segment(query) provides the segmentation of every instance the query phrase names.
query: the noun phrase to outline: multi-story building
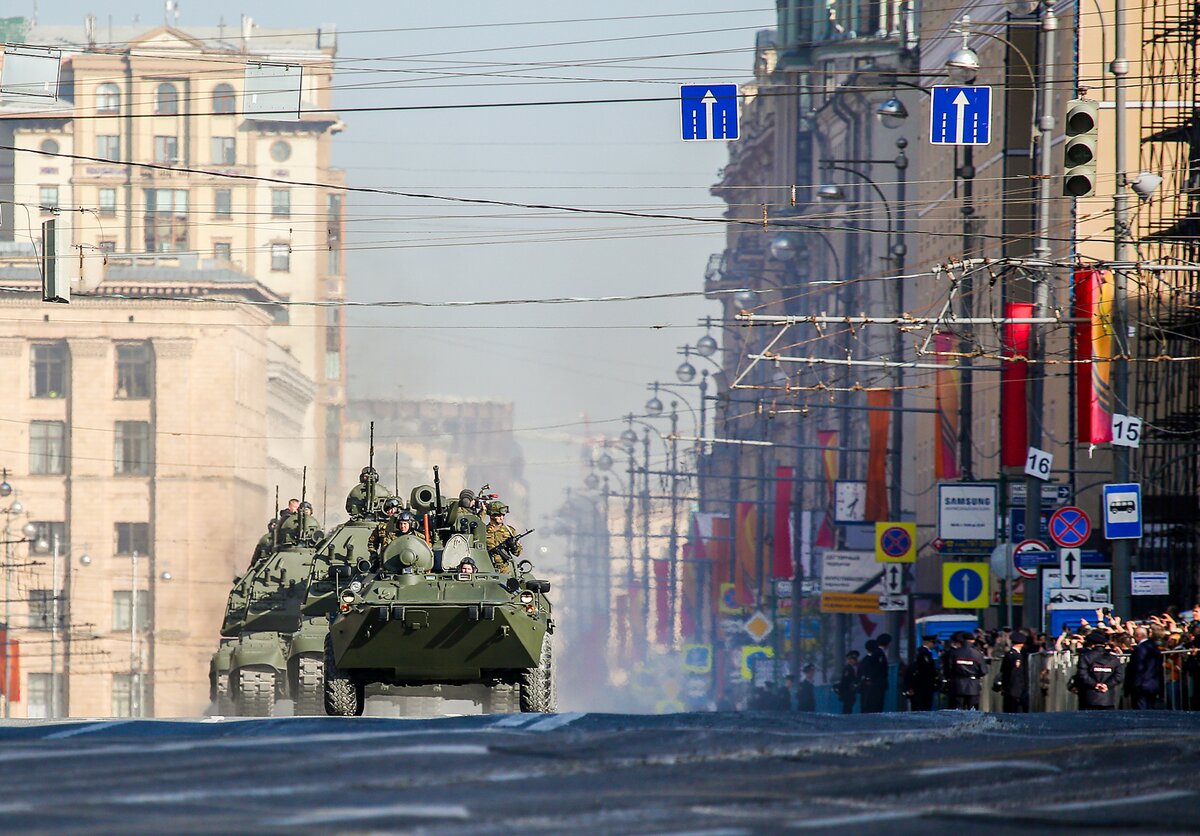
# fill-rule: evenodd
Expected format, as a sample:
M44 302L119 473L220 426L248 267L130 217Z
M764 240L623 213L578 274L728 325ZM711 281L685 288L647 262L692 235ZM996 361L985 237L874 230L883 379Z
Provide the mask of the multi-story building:
M344 331L340 305L344 292L341 172L330 167L331 138L341 127L329 109L334 42L330 32L258 29L245 20L240 31L109 28L100 44L93 27L23 27L19 40L63 50L58 101L7 99L0 103L0 145L16 149L0 151L0 273L15 292L3 304L11 321L0 356L5 384L4 465L23 511L4 515L15 541L28 522L32 545L10 545L5 555L7 636L21 648L21 698L6 706L11 715L196 714L207 701L207 667L231 578L242 569L271 512L276 484L287 497L300 494L301 467L308 466L309 483L342 478L341 439L344 392ZM70 307L41 304L36 256L42 220L56 216L82 269ZM265 61L304 67L297 115L245 113L242 95L246 66Z

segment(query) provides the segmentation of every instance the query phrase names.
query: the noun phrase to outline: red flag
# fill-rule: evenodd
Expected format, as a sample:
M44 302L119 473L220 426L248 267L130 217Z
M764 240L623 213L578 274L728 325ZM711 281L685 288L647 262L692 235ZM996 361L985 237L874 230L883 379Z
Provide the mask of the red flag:
M1028 357L1031 347L1031 328L1030 324L1005 321L1002 330L1002 356L1006 358L1022 357L1022 360L1003 361L1001 372L1001 465L1008 467L1023 467L1028 449L1026 386L1028 364L1023 359ZM1033 307L1032 303L1008 303L1006 307L1006 320L1028 318L1032 317Z
M733 581L735 585L735 599L740 606L748 606L754 603L758 585L757 546L757 531L758 509L752 502L738 502L736 506L737 518L735 550L735 571Z
M939 331L935 336L935 347L939 364L945 365L945 371L940 369L936 372L935 389L936 426L934 455L935 479L958 479L961 475L958 459L960 407L958 360L947 355L954 350L955 335Z
M20 687L20 652L18 640L8 638L7 629L0 629L0 688L3 692L8 703L20 702L21 698Z
M705 544L706 552L712 562L710 597L711 612L719 612L722 593L722 584L732 581L732 569L730 556L732 552L730 517L723 515L714 515L712 522L712 538Z
M1113 303L1111 274L1105 271L1083 268L1075 273L1075 316L1088 321L1075 324L1076 356L1081 362L1076 366L1077 418L1077 440L1082 443L1094 444L1112 441L1111 419L1113 406L1111 375L1113 347L1112 309Z
M836 540L833 521L833 506L834 484L838 471L838 432L831 430L818 430L817 435L819 445L824 448L822 452L822 460L827 486L828 499L825 512L819 529L813 545L820 548L833 548L836 544Z
M775 490L773 536L773 554L771 578L789 578L793 577L792 544L792 495L794 470L790 467L777 466L775 470Z
M892 402L891 393L885 390L872 390L867 393L867 404L871 409L868 413L868 426L869 434L865 513L866 521L882 522L889 519L887 475L888 443L889 427L891 414L889 410Z

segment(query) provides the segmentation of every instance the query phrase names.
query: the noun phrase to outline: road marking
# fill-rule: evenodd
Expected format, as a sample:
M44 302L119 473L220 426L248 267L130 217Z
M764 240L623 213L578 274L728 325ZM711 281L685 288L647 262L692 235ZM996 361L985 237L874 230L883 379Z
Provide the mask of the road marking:
M273 820L269 823L278 826L304 826L326 824L336 824L348 821L373 819L393 816L438 819L467 819L470 815L468 809L462 805L427 804L394 804L374 807L339 807L321 808L292 816Z
M131 720L110 720L79 726L75 726L66 730L46 735L43 739L48 740L69 738L77 735L86 734L104 729L127 724L134 722Z
M921 816L922 812L888 811L868 812L847 815L808 819L804 821L788 824L791 829L808 829L829 828L843 825L866 824L916 818Z
M1111 799L1098 799L1041 806L1035 809L1044 811L1057 812L1065 812L1152 802L1171 800L1195 795L1194 791L1182 790L1169 790L1127 797Z
M948 764L914 770L910 773L915 776L933 776L963 772L979 771L988 770L999 767L1057 772L1062 771L1057 767L1031 760L995 760L987 761Z
M572 712L569 712L560 714L548 716L526 727L525 731L540 732L545 732L565 726L587 716L586 713Z

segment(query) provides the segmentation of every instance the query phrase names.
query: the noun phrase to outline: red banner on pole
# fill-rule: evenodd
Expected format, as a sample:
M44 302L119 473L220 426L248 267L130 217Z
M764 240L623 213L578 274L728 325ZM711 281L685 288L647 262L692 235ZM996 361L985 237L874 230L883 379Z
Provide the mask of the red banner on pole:
M737 517L735 548L735 572L733 581L735 585L735 601L742 606L748 606L754 603L758 585L758 572L756 548L758 510L755 504L748 502L739 502L736 507Z
M1111 273L1094 269L1076 270L1074 316L1087 321L1075 325L1076 358L1080 361L1075 367L1077 402L1077 440L1082 443L1094 444L1112 441L1112 422L1113 399L1111 379L1114 333L1112 328L1113 292Z
M1011 319L1029 319L1032 315L1034 306L1030 303L1007 303L1001 337L1003 362L1001 372L1001 465L1008 467L1023 467L1028 449L1028 441L1026 385L1028 374L1028 363L1024 361L1029 355L1031 348L1031 326L1027 323L1013 323ZM1010 360L1006 358L1022 358L1017 360Z
M21 698L20 687L20 652L18 640L8 638L7 629L0 629L0 687L8 703L19 702Z
M892 399L890 391L872 390L867 393L869 438L865 506L865 521L889 521L889 510L887 476L888 446Z
M771 574L771 578L791 578L793 573L792 507L792 494L794 470L790 467L777 466L775 470L775 490L773 536L773 556Z
M834 485L838 472L838 432L831 430L818 430L817 435L819 445L824 448L822 452L822 461L827 487L827 503L818 532L813 545L820 548L835 548L836 542L833 519L834 505Z
M934 339L939 364L946 366L936 372L935 387L936 428L935 433L935 478L939 480L956 479L962 477L958 457L960 408L959 375L957 359L948 355L955 350L956 336L950 333L938 332Z

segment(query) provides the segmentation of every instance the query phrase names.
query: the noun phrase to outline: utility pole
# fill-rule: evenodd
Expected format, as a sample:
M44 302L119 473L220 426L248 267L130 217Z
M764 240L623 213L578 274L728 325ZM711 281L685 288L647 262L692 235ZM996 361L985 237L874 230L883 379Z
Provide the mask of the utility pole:
M1114 78L1114 156L1115 178L1114 209L1114 261L1119 265L1126 262L1130 229L1125 152L1128 61L1125 56L1125 0L1114 0L1114 57L1109 69ZM1114 347L1113 378L1114 412L1130 415L1129 370L1129 336L1126 268L1117 265L1113 271L1113 331ZM1117 614L1123 618L1132 618L1130 579L1132 565L1130 540L1120 539L1112 541L1114 599ZM1115 483L1124 483L1130 480L1130 448L1113 445L1113 479Z
M1038 162L1037 233L1033 256L1045 262L1052 256L1049 240L1053 163L1051 155L1055 123L1054 104L1055 33L1057 26L1053 0L1043 0L1040 15L1040 56L1041 72L1038 94L1041 115L1037 118L1038 138ZM1028 447L1041 448L1044 416L1044 367L1045 349L1041 324L1030 324L1031 348L1031 361L1028 365ZM1036 539L1040 534L1042 480L1033 476L1026 476L1025 534L1027 538ZM1034 287L1034 305L1032 316L1036 319L1046 316L1051 274L1049 267L1039 267ZM1033 612L1040 616L1040 583L1028 585L1026 614Z
M671 522L668 553L669 563L669 623L670 635L667 642L671 647L675 647L676 626L678 611L677 591L678 557L678 418L676 404L672 401L671 422L670 471L671 484L670 489L670 506Z
M140 716L140 693L137 630L138 609L137 604L137 581L138 553L136 549L132 553L131 571L130 618L130 715L134 717Z
M58 576L59 572L60 544L59 534L55 532L52 537L51 615L50 656L50 672L51 690L49 712L51 718L59 717L60 693L61 684L58 672L58 664L57 651L60 613Z

